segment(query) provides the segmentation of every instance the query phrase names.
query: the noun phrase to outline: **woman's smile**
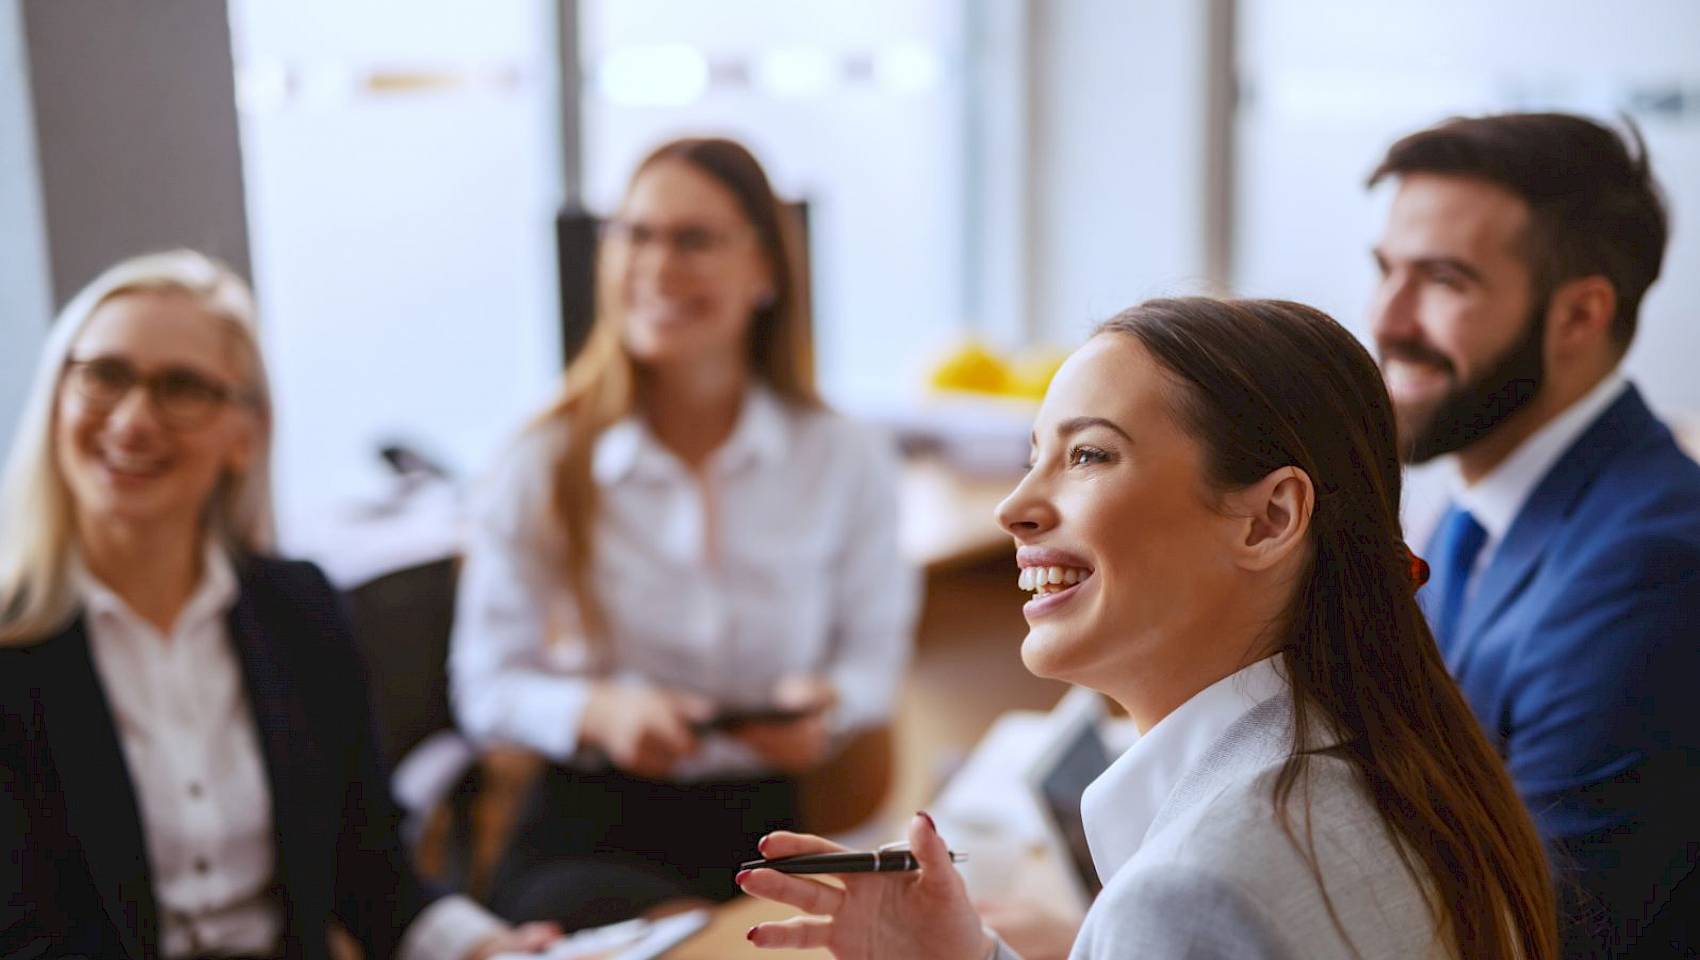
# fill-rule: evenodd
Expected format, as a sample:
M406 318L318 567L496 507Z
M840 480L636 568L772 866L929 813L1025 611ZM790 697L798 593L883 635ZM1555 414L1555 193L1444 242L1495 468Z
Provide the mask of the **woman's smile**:
M1048 615L1082 594L1090 584L1094 569L1076 554L1052 548L1037 546L1024 546L1017 551L1017 563L1020 569L1018 584L1021 589L1032 592L1034 596L1023 607L1024 616L1031 622L1034 618Z

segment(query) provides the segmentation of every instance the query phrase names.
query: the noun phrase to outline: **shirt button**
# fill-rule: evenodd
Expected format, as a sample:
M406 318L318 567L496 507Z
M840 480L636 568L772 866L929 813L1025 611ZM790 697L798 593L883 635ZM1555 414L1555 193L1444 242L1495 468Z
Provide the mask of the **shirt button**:
M188 793L191 798L198 799L202 797L203 793L203 788L199 782L191 782L188 786Z
M197 858L194 862L194 870L198 873L203 875L208 873L210 869L210 863L204 858Z

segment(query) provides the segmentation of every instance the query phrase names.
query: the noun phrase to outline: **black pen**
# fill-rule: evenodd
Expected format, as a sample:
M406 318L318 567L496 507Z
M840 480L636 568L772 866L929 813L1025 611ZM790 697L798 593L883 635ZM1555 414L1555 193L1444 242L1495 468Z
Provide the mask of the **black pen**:
M920 863L908 848L882 848L871 852L849 852L798 856L785 858L756 860L741 864L740 870L769 869L788 874L835 874L912 871L920 868ZM949 856L952 863L959 863L968 859L965 854L951 852Z

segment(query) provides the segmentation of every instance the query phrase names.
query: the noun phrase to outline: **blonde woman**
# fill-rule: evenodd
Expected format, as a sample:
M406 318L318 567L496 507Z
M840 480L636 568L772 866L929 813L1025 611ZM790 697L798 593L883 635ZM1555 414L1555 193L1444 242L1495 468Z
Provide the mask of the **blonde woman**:
M316 567L273 559L268 470L271 407L247 288L227 268L194 252L180 251L129 259L100 276L66 305L49 337L0 490L0 886L0 955L142 957L328 957L327 934L333 920L357 938L370 956L473 958L542 947L559 933L543 925L512 931L465 899L428 897L409 867L373 741L362 675L336 596Z
M783 212L760 166L744 148L724 139L691 139L665 144L641 163L603 239L598 261L599 315L588 345L567 373L561 397L526 430L492 479L466 554L451 659L452 692L460 723L475 739L523 744L553 760L499 875L494 901L509 916L591 924L681 894L721 899L734 894L731 865L748 858L759 835L796 817L794 778L824 761L838 735L884 720L906 663L918 585L898 556L894 458L888 446L822 407L810 385L802 295Z

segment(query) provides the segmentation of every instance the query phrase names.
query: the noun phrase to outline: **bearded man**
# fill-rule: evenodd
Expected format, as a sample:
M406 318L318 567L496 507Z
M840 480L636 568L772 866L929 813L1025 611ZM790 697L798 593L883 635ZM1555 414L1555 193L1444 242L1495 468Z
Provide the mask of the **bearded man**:
M1454 119L1396 142L1368 181L1397 183L1386 226L1374 252L1381 276L1370 319L1410 463L1449 457L1456 474L1453 501L1427 551L1434 575L1420 595L1442 654L1502 754L1549 847L1565 920L1566 957L1683 957L1700 951L1700 567L1700 467L1686 457L1619 368L1634 335L1641 300L1660 271L1669 226L1642 144L1583 118L1553 113Z

